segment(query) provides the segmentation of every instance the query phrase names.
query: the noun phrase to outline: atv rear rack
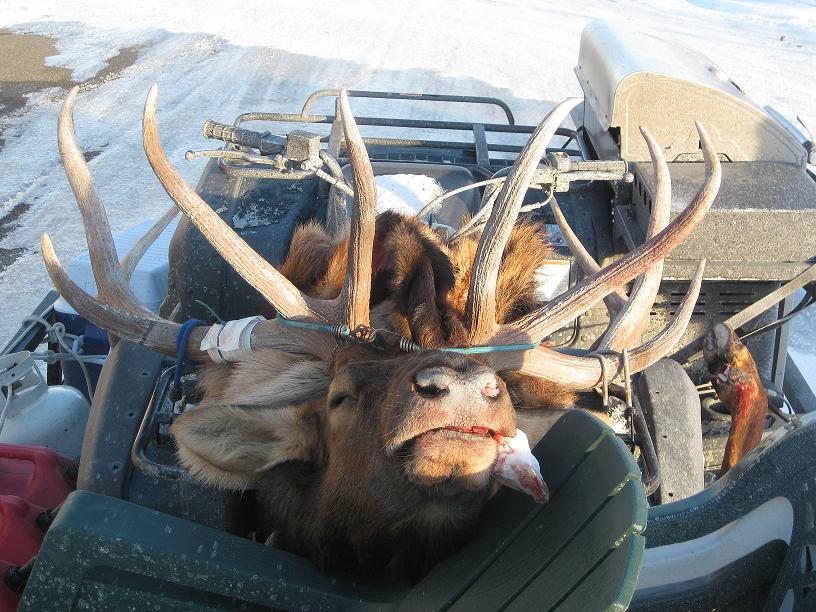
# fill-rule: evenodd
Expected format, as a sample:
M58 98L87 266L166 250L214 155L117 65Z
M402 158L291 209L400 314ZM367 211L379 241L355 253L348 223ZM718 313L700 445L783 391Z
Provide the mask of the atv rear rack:
M423 130L471 132L472 142L418 138L363 137L370 157L374 161L389 161L454 164L465 167L484 177L489 177L499 170L510 166L523 147L519 145L493 142L488 142L488 134L532 134L537 126L517 125L508 104L498 98L486 97L351 90L347 92L350 97L407 101L450 102L496 106L504 112L508 123L470 122L409 119L364 116L354 117L358 126ZM311 107L319 98L339 96L340 90L319 90L309 96L298 114L254 112L243 113L229 126L211 121L205 122L204 137L221 139L221 134L245 129L244 125L251 122L296 123L310 125L332 125L332 134L320 136L320 142L332 147L336 115L310 114ZM263 163L248 163L246 159L235 162L228 159L230 151L246 149L227 138L227 143L221 150L188 152L187 158L206 157L220 157L219 165L230 176L281 178L279 172ZM562 146L549 148L547 152L561 152L579 160L589 160L590 156L581 129L558 128L555 134L566 139ZM263 138L253 143L260 145L261 154L273 156L284 152L286 144L284 139L265 131ZM393 147L401 147L400 152L394 152ZM341 144L336 153L344 161L340 153ZM506 159L496 154L505 154Z

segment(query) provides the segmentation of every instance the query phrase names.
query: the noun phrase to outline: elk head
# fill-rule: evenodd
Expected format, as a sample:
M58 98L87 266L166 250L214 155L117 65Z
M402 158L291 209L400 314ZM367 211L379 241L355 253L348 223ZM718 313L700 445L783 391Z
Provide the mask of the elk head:
M413 339L435 338L433 349L405 355L395 348L379 350L348 343L317 329L292 326L291 321L369 328L377 314L370 309L375 245L375 186L371 166L344 93L339 106L356 189L348 239L341 248L346 273L333 296L305 293L250 248L179 176L160 147L155 124L155 86L147 97L143 121L144 148L150 163L169 195L225 259L266 298L281 318L260 322L252 331L252 350L237 357L229 372L217 367L204 377L204 399L198 408L179 417L173 427L181 460L194 477L220 487L259 488L282 547L307 555L324 567L359 569L371 574L418 577L469 533L495 485L490 476L501 439L516 434L516 415L504 380L517 377L562 390L587 390L620 371L623 361L616 353L587 357L565 355L543 345L533 349L490 352L477 357L450 351L444 341L465 345L535 345L613 291L655 266L691 232L707 211L719 187L719 163L704 128L697 124L708 169L705 185L692 204L668 225L668 173L660 149L646 133L659 181L655 210L661 210L645 244L547 304L529 309L514 321L496 313L509 311L496 301L503 259L527 187L550 139L576 100L558 105L536 130L510 172L471 257L473 269L456 281L470 286L466 292L441 281L445 258L418 257L405 292L390 282L388 299L402 315ZM77 90L70 92L60 115L60 151L85 224L99 297L89 296L72 282L59 264L47 234L42 237L42 253L54 285L79 313L115 335L173 355L179 324L158 317L140 305L128 287L124 265L118 262L105 215L74 135L71 114ZM663 333L629 353L633 371L641 370L667 353L683 333L701 285L702 264L681 307ZM656 286L643 280L619 313L625 331L646 317L652 302L638 293ZM200 343L207 330L197 329L190 336L187 355L204 361ZM624 341L612 328L606 349ZM453 293L464 296L460 309L451 303ZM427 335L430 325L450 321Z
M419 578L437 559L461 542L474 526L483 505L494 490L490 471L497 459L499 438L516 435L515 414L505 385L492 369L466 356L433 352L416 355L395 355L387 358L365 347L341 347L329 375L331 380L325 397L294 405L266 404L246 406L224 405L220 399L207 400L196 410L180 416L173 427L181 459L195 477L220 486L259 489L277 546L309 557L326 569L362 568L366 575ZM263 387L274 393L274 378Z

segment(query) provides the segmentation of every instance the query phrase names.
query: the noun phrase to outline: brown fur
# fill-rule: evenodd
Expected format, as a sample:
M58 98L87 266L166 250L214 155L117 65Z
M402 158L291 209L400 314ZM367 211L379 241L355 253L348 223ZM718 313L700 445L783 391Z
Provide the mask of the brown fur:
M555 385L512 373L497 374L472 357L431 351L409 355L352 345L340 349L332 366L277 351L250 353L226 370L217 364L201 370L204 399L199 408L180 417L173 426L181 461L197 479L225 488L257 487L276 531L276 544L309 557L325 569L355 569L369 575L419 578L441 557L462 543L474 527L480 511L493 490L490 469L497 453L493 439L443 429L448 425L467 428L480 424L510 436L515 431L516 405L532 441L544 434L556 412L541 409L566 407L574 398ZM425 348L468 345L463 315L478 239L464 239L449 247L418 220L388 213L378 216L373 250L372 325L411 337ZM326 300L339 294L346 272L346 238L333 239L314 223L298 229L281 270L303 291ZM512 233L502 261L497 288L497 314L500 323L511 321L535 305L533 273L550 254L540 225L518 225ZM456 372L451 380L490 376L501 391L495 402L478 393L466 400L456 401L447 391L439 398L416 388L416 375L428 368Z
M467 346L467 333L462 323L471 274L480 237L473 236L458 240L451 246L443 244L439 236L416 218L403 216L393 212L378 215L374 249L372 303L376 305L387 299L393 300L406 318L414 340L424 347ZM504 253L497 283L497 322L506 323L514 320L536 307L534 272L553 254L541 224L522 223L514 226ZM322 228L311 223L298 230L293 239L289 256L280 269L297 287L313 296L328 299L339 295L346 271L347 240L332 240ZM318 249L318 256L309 256L316 243L322 245L333 243L335 250L331 257L325 257L325 251ZM301 279L321 278L318 282L301 283ZM324 235L319 239L312 235L320 232Z
M417 219L388 212L378 216L374 249L374 272L372 299L374 305L389 301L373 314L375 327L384 327L412 339L425 348L440 348L446 346L468 346L469 338L462 321L479 239L478 235L460 239L450 246L443 243L437 234ZM534 223L519 223L513 228L504 252L497 282L497 323L509 323L539 305L535 297L535 272L553 253L542 225ZM335 253L328 264L324 258L311 259L302 251L312 247L296 233L290 252L290 258L299 265L313 268L296 273L295 278L322 278L314 290L313 296L327 299L338 295L345 276L347 241L335 240ZM503 373L519 406L557 409L574 403L575 395L554 383L531 377L510 373ZM325 244L331 240L322 228L310 225L308 231L323 231ZM294 267L287 258L283 269L290 270Z
M317 222L310 222L298 227L293 235L288 256L280 267L280 272L297 287L309 294L317 294L325 284L325 272L336 255L337 251L337 244Z
M562 410L571 406L577 401L574 393L553 382L513 372L502 372L500 374L508 386L515 406L528 409L551 409Z
M449 251L429 228L414 218L408 218L391 213L379 217L378 226L391 225L383 246L383 263L375 279L374 301L390 299L407 320L413 340L426 348L440 348L446 346L467 346L468 334L460 317L451 307L448 296L456 281L454 269L449 256Z
M457 547L475 526L480 510L493 491L489 473L499 448L491 438L448 432L428 433L448 424L465 427L483 425L509 436L515 432L515 415L506 388L498 380L499 397L468 396L455 402L417 394L414 383L418 372L441 367L467 379L489 370L468 356L430 352L418 355L382 355L370 349L352 345L339 350L327 397L295 406L261 407L226 406L207 404L178 418L173 426L181 461L196 478L223 488L258 487L276 531L276 544L311 558L325 569L356 569L368 575L418 579L441 557Z
M227 368L220 364L206 364L200 368L200 387L205 399L202 405L216 405L226 403L248 406L273 406L311 400L324 396L328 389L329 369L324 362L312 361L277 350L264 350L245 354Z
M497 282L496 299L496 318L498 323L508 323L527 313L539 304L535 298L535 285L534 274L544 261L552 257L553 251L540 224L520 223L513 228L504 252ZM456 272L456 281L449 298L451 305L460 315L464 313L473 265L479 241L479 236L472 236L458 240L450 251L453 265Z
M319 432L316 422L312 417L313 409L308 403L296 407L288 406L277 408L246 408L231 406L215 406L201 407L180 416L173 424L172 431L178 445L180 460L194 478L200 479L220 488L242 489L256 485L259 474L281 463L294 460L309 461L315 459L320 447L317 443Z

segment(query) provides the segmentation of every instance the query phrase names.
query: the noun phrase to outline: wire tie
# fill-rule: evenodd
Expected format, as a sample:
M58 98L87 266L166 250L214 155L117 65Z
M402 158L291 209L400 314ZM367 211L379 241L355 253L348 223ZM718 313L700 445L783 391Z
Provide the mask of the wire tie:
M622 352L624 375L625 394L627 406L632 406L632 396L631 379L629 361L628 348L624 348Z
M213 308L201 300L195 299L194 301L198 304L206 309L212 317L216 320L223 326L225 322L215 311Z
M598 359L600 363L602 371L602 383L601 387L602 395L602 399L604 407L608 407L609 403L609 391L608 386L609 382L608 371L608 365L602 353L598 352L594 352L587 354L587 357L594 357Z

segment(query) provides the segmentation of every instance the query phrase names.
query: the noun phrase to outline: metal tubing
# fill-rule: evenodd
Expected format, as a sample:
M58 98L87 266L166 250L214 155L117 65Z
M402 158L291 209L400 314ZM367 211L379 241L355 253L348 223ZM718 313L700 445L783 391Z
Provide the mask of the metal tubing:
M172 366L164 371L159 378L152 398L145 413L131 449L131 459L134 466L147 475L158 478L173 480L191 481L188 472L178 465L166 465L155 462L148 458L145 452L147 441L156 419L156 415L170 385L176 366Z
M503 133L531 134L537 126L497 124L448 121L366 117L355 117L356 124L361 125L387 127L472 131L475 125L482 125L486 132ZM332 124L336 115L313 115L286 113L275 113L249 112L238 116L235 121L235 126L252 121L299 123ZM559 127L555 135L576 139L577 135L574 129Z
M354 97L411 101L434 101L464 103L481 104L497 106L503 110L507 118L508 124L513 125L515 121L511 109L503 100L493 97L434 94L422 94L399 92L390 92L355 90L347 90L347 96ZM320 97L336 97L340 95L340 90L330 89L323 89L312 93L304 103L301 113L306 114L313 103Z
M661 478L660 465L648 427L637 394L633 394L632 410L636 437L636 441L643 452L643 458L645 466L649 475L642 476L643 485L646 491L646 495L649 496L658 490L661 483Z

